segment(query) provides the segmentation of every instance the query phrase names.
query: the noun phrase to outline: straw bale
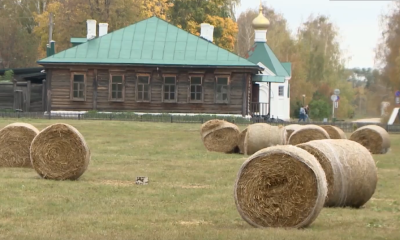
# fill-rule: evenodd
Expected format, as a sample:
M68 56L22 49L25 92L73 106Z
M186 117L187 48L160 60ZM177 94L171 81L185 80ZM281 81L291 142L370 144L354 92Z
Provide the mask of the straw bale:
M298 124L291 124L289 125L288 125L284 128L286 128L287 136L287 143L292 133L297 130L303 127L302 125Z
M314 140L326 139L330 139L329 135L322 127L315 125L306 125L301 128L294 131L291 135L289 139L289 144L294 145L295 145L307 142Z
M327 132L330 137L330 139L347 139L346 135L343 130L338 127L330 125L323 125L319 126L321 127Z
M310 152L320 163L325 172L328 185L328 193L325 206L330 207L351 207L358 208L362 206L371 198L375 191L377 183L377 169L373 158L370 152L364 147L356 142L344 139L329 139L325 140L310 141L296 146Z
M239 153L244 154L244 143L248 128L246 128L242 131L241 132L239 136L239 141L238 145L239 149Z
M30 146L34 138L40 131L30 124L24 123L13 123L6 126L0 130L0 167L19 167L30 168L32 167L30 159Z
M86 171L90 161L91 154L84 138L79 131L69 124L57 123L49 126L41 131L34 139L31 146L31 159L33 167L42 178L56 180L76 180Z
M234 192L235 203L238 211L242 218L251 225L255 227L280 227L301 228L310 225L318 216L324 204L327 192L327 186L325 174L321 166L314 156L302 149L288 145L274 146L259 151L252 155L242 165L237 175L235 183Z
M389 135L387 131L383 128L379 126L375 125L368 125L357 129L357 130L352 133L349 139L359 143L368 149L371 153L376 154L384 154L388 152L390 148L391 144Z
M268 124L262 123L256 123L248 126L247 131L244 142L244 154L251 155L260 150L271 146L280 145L286 145L286 131L285 127L281 126L272 126Z
M239 137L240 131L238 127L234 124L223 120L213 119L215 120L210 120L204 123L201 127L201 135L203 143L207 150L216 152L231 153L235 151L238 145L239 141Z

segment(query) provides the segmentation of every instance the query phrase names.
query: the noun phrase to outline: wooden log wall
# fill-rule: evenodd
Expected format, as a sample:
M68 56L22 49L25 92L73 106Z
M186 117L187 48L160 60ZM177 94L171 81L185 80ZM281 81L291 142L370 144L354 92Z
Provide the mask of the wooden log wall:
M244 71L229 72L217 73L207 70L199 71L202 73L179 69L157 70L153 68L149 69L139 68L135 69L91 68L77 70L72 68L64 69L53 68L47 81L50 79L51 83L46 85L51 86L50 92L51 94L51 110L78 111L98 110L99 111L124 111L147 112L184 113L207 113L242 114L248 110L248 96L248 85L251 80L249 73ZM124 74L125 78L125 98L123 102L115 102L109 101L110 72L112 73L116 72ZM74 101L70 99L71 83L71 72L86 72L86 97L85 101ZM230 82L229 103L215 103L215 79L216 75L225 75L227 74L231 77ZM140 73L150 73L151 77L150 83L151 101L147 102L136 101L136 82ZM177 100L173 103L169 103L163 102L163 74L172 74L176 75L177 81ZM203 103L190 103L190 86L189 75L199 75L203 76Z
M31 87L30 106L29 111L32 112L40 112L44 111L43 106L43 92L43 84L32 84Z

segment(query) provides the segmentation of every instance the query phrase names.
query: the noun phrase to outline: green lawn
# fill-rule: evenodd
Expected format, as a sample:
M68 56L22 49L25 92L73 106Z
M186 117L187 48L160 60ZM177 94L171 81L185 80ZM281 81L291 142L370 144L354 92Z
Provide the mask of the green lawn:
M78 181L70 181L60 182L40 179L33 169L0 169L0 239L75 239L223 239L294 239L318 240L339 239L400 239L400 158L400 135L392 135L392 149L387 155L375 156L379 170L379 180L376 193L363 209L324 209L316 220L309 228L301 230L291 229L256 229L247 224L238 214L233 197L233 187L237 172L246 158L240 155L232 155L207 152L202 144L199 132L200 124L142 123L136 122L99 121L25 120L40 130L52 123L61 122L68 123L74 126L85 136L92 153L92 158L88 169ZM149 176L149 185L140 186L135 184L136 176ZM0 119L0 128L18 119Z

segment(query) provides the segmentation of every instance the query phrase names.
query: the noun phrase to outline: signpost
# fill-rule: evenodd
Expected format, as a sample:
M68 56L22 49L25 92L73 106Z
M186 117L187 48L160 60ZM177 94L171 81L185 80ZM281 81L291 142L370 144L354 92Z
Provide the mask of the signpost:
M334 93L331 97L332 103L332 121L335 121L335 108L338 108L338 102L340 98L338 95L340 94L340 90L335 88Z
M335 103L337 99L337 95L332 95L331 98L333 104L332 111L332 120L334 120L335 116L334 118L335 114L334 116L335 110Z

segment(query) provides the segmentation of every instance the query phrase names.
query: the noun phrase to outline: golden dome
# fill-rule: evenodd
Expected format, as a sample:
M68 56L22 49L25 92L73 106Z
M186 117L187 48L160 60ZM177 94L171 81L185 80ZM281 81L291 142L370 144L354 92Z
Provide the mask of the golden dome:
M269 20L265 17L264 16L262 12L263 9L261 3L260 4L260 11L258 16L253 20L252 24L254 29L257 30L267 30L270 24Z

